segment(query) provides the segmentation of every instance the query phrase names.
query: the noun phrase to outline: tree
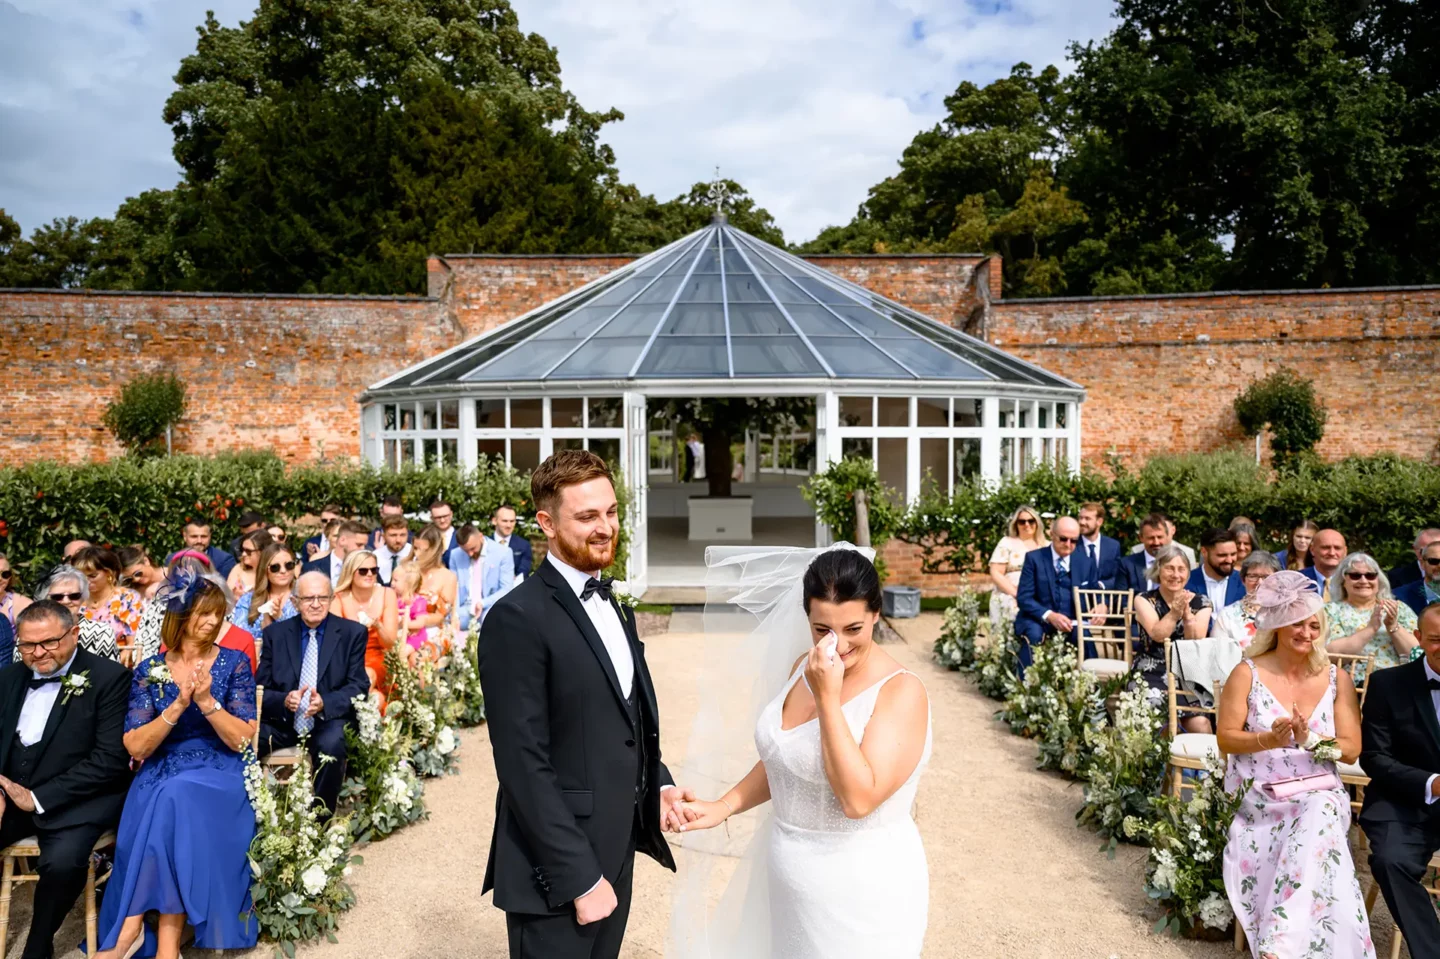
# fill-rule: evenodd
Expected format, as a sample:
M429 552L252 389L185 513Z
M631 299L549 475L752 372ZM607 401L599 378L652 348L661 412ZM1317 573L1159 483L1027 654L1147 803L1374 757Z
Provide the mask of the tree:
M732 492L733 458L731 444L744 438L748 431L777 432L794 428L814 413L813 400L801 397L769 397L757 397L673 399L665 402L655 415L672 420L699 433L705 448L705 469L709 495L713 497L729 497Z
M1312 381L1305 379L1293 370L1283 368L1262 379L1254 381L1235 400L1233 405L1238 421L1247 436L1254 437L1268 427L1271 432L1271 447L1276 468L1287 468L1303 456L1312 452L1323 436L1326 413L1316 397Z
M49 224L36 228L29 239L23 239L19 224L0 209L0 287L59 288L80 286L85 283L94 251L99 221L83 221L75 217L57 218Z
M713 184L696 182L688 192L662 204L651 195L643 195L633 186L617 185L612 200L615 211L609 248L615 252L647 252L675 241L708 225L714 216L714 202L708 197ZM783 247L785 243L783 235L769 211L759 206L745 188L735 181L727 179L720 181L729 192L725 207L729 224L766 242Z
M183 418L186 407L186 387L172 372L136 376L123 386L118 397L106 406L104 423L119 443L132 453L153 452L168 430Z

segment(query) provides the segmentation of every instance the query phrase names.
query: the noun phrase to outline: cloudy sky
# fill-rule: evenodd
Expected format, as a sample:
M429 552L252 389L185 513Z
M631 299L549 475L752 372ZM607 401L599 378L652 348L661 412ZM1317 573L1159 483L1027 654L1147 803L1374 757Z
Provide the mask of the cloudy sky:
M1067 42L1100 37L1109 31L1112 0L668 0L512 0L525 29L539 32L558 48L566 82L589 109L619 107L627 119L606 129L624 178L665 200L712 176L714 168L743 183L775 216L790 241L806 240L827 224L848 222L869 186L891 172L906 143L940 116L944 98L963 78L987 83L1022 59L1038 66L1062 62ZM249 17L257 0L129 0L0 0L0 204L28 230L56 216L108 216L125 196L176 182L170 132L159 116L180 57L194 49L195 28L207 6L227 25Z

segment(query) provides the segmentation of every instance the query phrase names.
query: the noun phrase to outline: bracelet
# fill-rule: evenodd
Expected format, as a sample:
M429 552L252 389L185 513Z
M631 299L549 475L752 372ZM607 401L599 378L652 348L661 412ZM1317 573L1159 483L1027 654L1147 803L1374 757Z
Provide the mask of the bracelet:
M174 722L170 721L166 716L163 710L159 714L159 718L172 728L178 726L178 721Z
M727 819L731 816L735 815L735 809L725 798L721 797L718 801L726 806L728 811Z

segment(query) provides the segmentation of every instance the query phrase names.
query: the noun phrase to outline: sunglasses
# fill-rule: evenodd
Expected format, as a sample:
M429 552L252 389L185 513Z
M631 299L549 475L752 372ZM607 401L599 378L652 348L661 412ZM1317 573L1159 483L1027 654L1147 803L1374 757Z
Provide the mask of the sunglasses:
M1440 567L1440 557L1425 557L1424 561L1426 565Z
M0 570L0 580L4 580L7 581L11 579L13 574L13 570L9 569Z
M283 571L288 572L294 570L298 564L294 560L284 563L277 562L269 564L268 568L271 573L278 573Z
M1378 573L1374 572L1347 571L1346 578L1352 580L1359 580L1374 581L1378 580Z
M1078 543L1078 537L1072 537L1056 536L1052 538L1057 542L1064 543Z
M79 592L60 593L57 592L48 594L50 599L60 602L78 602L83 598L83 594Z
M378 567L366 567L364 568L357 568L355 571L355 575L378 576L379 571Z
M1016 519L1016 526L1035 526L1037 521L1033 519Z

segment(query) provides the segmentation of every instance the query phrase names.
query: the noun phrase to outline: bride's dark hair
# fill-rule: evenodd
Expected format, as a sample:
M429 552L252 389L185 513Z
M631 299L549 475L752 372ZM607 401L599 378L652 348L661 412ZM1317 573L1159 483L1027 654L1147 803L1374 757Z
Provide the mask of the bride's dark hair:
M864 601L869 612L879 612L882 607L881 583L873 563L861 553L852 549L836 549L823 552L810 564L803 578L804 609L808 614L812 600L818 599L837 604L858 600Z

